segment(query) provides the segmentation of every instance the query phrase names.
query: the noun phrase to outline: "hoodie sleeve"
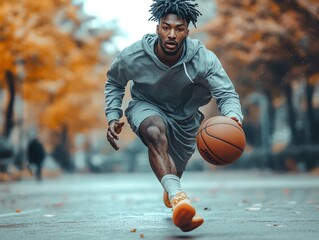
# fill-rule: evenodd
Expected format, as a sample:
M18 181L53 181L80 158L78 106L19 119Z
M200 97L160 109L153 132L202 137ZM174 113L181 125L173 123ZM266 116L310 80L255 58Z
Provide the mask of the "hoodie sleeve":
M208 66L206 69L206 73L204 77L208 82L212 96L216 99L217 105L219 110L223 116L236 117L241 123L243 120L243 118L239 96L235 90L234 86L221 64L219 60L215 54L210 51L206 51L207 57L209 61Z
M105 97L105 112L108 122L119 119L123 116L122 103L125 92L125 88L128 81L125 75L125 65L121 53L114 61L111 65L107 73L107 80L105 85L105 89L104 93Z

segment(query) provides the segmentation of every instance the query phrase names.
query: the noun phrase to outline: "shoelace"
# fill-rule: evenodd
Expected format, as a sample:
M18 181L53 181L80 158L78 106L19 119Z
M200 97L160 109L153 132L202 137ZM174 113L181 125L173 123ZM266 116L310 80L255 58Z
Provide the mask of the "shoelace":
M172 198L171 202L174 206L182 200L183 200L187 198L187 195L183 192L178 193L174 198Z

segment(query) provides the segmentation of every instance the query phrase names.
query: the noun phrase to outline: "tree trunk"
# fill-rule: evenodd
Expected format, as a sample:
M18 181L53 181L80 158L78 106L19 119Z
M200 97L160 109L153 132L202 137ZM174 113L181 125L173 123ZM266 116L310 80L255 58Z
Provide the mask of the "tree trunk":
M56 145L52 153L52 155L55 159L60 165L62 169L68 172L73 172L74 170L74 163L72 162L72 158L70 153L68 135L68 129L67 125L63 124L62 129L59 135L59 141Z
M272 103L272 97L273 99L271 91L267 91L266 90L265 95L267 99L269 104L268 105L269 122L269 134L272 135L275 129L275 125L276 113L275 109Z
M307 114L309 126L310 139L310 143L313 144L317 142L318 140L318 130L316 127L316 121L314 112L313 101L312 103L314 91L314 86L308 83L307 84L306 92L307 106Z
M292 145L296 145L298 141L297 141L298 139L296 125L296 113L293 105L292 96L292 88L289 82L283 86L285 94L287 99L288 117L289 117L288 122L291 130L292 136Z
M9 101L6 109L6 113L4 125L4 135L7 139L9 137L12 130L14 126L14 121L13 119L14 115L14 111L15 91L14 74L10 71L6 71L6 82L8 86L9 97Z

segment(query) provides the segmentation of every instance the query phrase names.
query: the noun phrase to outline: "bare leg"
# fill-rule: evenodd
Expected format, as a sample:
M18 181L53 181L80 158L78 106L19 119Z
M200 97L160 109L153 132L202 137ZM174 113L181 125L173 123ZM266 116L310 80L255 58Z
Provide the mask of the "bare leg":
M144 139L148 147L149 161L153 171L157 177L159 181L169 178L167 181L173 179L173 183L177 183L171 189L172 183L166 185L161 182L163 186L169 195L175 196L170 199L173 209L173 214L172 219L175 225L185 232L191 231L200 226L205 220L199 216L195 216L196 210L192 206L189 199L184 192L177 192L175 195L174 190L181 189L179 179L182 175L184 171L177 171L175 164L168 152L168 143L166 135L166 127L164 122L160 116L151 116L143 121L140 127L140 133Z
M148 151L150 164L153 171L157 177L159 181L161 180L164 175L170 174L177 175L176 167L171 157L168 153L168 143L166 135L166 127L161 117L157 116L151 116L143 121L140 127L140 133L144 139L148 147Z

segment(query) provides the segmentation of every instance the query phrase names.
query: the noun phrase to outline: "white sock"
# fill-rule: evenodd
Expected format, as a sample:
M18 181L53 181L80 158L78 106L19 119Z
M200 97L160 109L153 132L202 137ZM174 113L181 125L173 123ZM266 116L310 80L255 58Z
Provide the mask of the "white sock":
M168 194L169 196L169 200L171 200L177 193L182 191L180 182L180 178L178 176L171 174L166 174L168 175L164 175L161 180L161 183L163 187Z

